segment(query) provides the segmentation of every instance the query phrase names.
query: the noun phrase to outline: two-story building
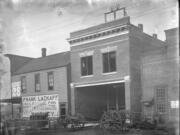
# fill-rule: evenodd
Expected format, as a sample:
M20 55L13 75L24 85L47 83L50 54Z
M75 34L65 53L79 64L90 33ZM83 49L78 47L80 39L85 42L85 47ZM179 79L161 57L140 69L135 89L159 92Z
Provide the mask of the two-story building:
M68 104L69 84L68 86L70 79L70 56L69 52L65 52L46 56L46 50L44 47L42 50L42 57L38 58L34 58L32 59L15 71L12 77L12 90L13 92L16 88L16 91L20 89L21 105L22 112L21 116L23 117L27 117L27 118L34 113L45 112L49 112L49 116L52 117L58 117L64 115L69 112L68 111Z
M160 124L166 121L174 121L179 120L179 42L178 40L179 36L179 32L178 28L173 28L171 29L165 30L166 40L165 46L163 46L155 48L148 49L144 51L141 60L141 72L142 92L142 96L143 110L144 114L147 114L152 117L153 115L158 116Z
M128 17L124 9L124 17L116 19L112 21L107 21L105 15L105 23L70 33L70 38L68 39L71 49L71 72L72 76L71 91L71 108L72 114L81 113L87 118L92 119L99 119L103 112L103 111L115 109L117 110L124 109L141 114L147 112L144 108L147 100L149 104L154 103L152 117L158 112L158 100L154 97L157 97L156 88L161 90L161 86L169 89L169 93L171 93L171 88L177 89L178 83L176 79L174 81L173 77L176 73L177 69L166 75L165 71L160 70L166 65L161 65L161 67L155 66L152 63L151 67L145 64L148 61L144 60L148 57L148 53L153 59L154 54L149 52L157 51L158 55L167 51L167 42L159 40L156 34L150 35L146 34L143 30L143 25L138 23L138 26L131 24L129 15ZM172 70L171 65L171 58L167 59L162 55L163 59L156 59L162 61L168 61L169 69L167 70ZM148 68L153 68L152 72L148 72ZM151 75L159 76L158 80ZM172 66L176 67L177 65L172 62ZM114 13L114 18L116 10L109 13ZM148 74L144 74L146 69L147 69ZM174 55L172 51L168 55ZM166 83L161 83L161 79ZM166 76L165 80L162 78ZM170 33L167 30L166 33Z

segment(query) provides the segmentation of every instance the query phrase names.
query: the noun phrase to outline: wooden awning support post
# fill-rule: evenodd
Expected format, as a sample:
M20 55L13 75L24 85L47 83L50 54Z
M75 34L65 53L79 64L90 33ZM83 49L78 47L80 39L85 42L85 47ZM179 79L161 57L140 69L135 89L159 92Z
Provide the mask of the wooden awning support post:
M119 102L118 95L118 87L115 88L116 94L116 110L119 110L119 105L118 100Z
M107 111L109 111L109 107L110 109L109 104L109 89L106 89L107 97L106 95L107 99Z

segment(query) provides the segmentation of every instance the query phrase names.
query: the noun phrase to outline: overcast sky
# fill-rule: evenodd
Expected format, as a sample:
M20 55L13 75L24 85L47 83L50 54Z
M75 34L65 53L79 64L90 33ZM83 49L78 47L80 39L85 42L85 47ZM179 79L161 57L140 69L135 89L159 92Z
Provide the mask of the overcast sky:
M0 18L1 26L0 37L4 39L5 45L5 53L9 53L26 56L33 57L41 57L41 48L47 48L48 55L65 51L69 51L70 47L66 39L69 38L69 34L74 31L82 29L99 24L104 23L104 13L110 10L110 8L118 5L121 7L126 7L128 15L131 17L131 23L136 25L141 22L144 26L144 31L151 35L153 33L157 33L159 39L165 40L164 30L172 28L177 27L179 23L178 20L178 0L11 0L4 0L5 2L2 0L0 2Z

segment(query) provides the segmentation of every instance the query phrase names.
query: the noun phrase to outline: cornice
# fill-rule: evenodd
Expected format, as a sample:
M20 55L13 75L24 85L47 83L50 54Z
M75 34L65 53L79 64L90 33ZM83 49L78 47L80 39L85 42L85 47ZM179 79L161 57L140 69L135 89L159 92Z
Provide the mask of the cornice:
M105 38L108 37L106 38L110 37L123 34L128 32L128 25L124 25L119 27L109 29L102 31L94 33L89 34L84 36L73 38L68 39L68 43L69 42L71 46L74 46L78 44L89 42L95 41L99 39Z

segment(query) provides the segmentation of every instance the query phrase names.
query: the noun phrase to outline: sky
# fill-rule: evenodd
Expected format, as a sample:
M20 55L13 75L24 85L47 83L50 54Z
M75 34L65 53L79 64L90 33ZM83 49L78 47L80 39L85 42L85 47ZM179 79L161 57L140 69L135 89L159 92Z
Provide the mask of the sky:
M145 32L151 35L154 33L158 33L158 38L165 41L165 35L164 30L176 27L178 27L179 14L178 9L178 0L0 0L0 42L3 42L4 46L4 53L16 54L17 55L32 57L41 57L41 48L47 48L47 53L48 55L61 52L70 50L70 46L67 40L69 37L71 32L86 28L103 23L104 23L104 13L108 11L112 8L118 7L126 7L127 14L130 16L130 20L132 24L137 25L139 23L143 24Z

